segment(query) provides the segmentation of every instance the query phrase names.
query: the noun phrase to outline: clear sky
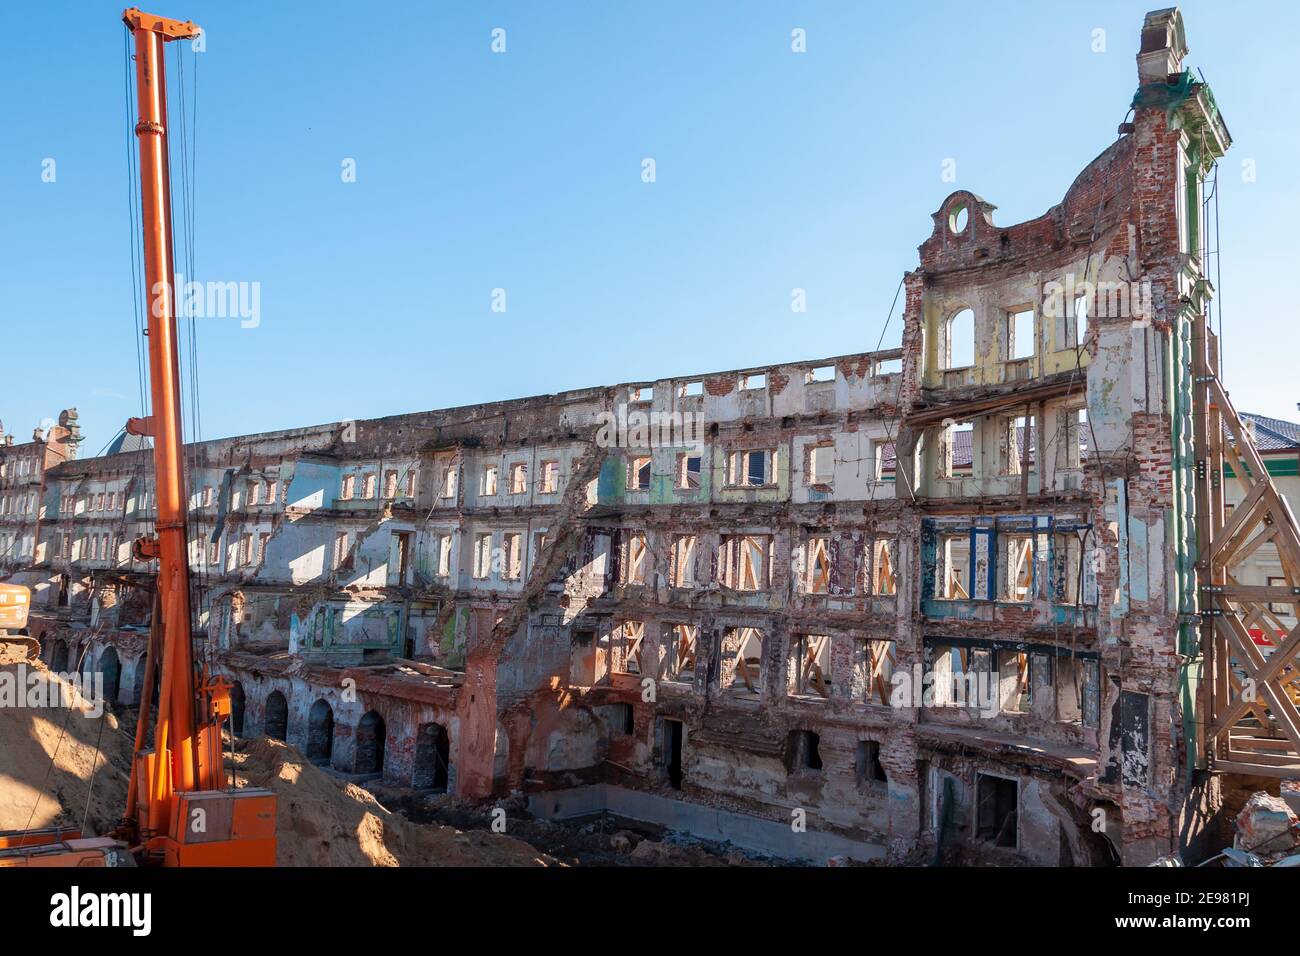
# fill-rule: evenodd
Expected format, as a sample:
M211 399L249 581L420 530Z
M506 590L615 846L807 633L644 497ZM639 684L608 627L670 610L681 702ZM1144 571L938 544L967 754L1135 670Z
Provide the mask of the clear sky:
M572 2L536 3L261 3L163 0L145 9L205 26L206 52L183 54L197 69L195 164L196 279L260 283L260 325L211 318L198 321L203 438L495 400L583 387L874 349L897 284L931 229L930 215L954 188L970 189L996 205L1000 225L1036 217L1060 200L1075 175L1113 140L1136 86L1135 56L1143 14L1159 3ZM63 407L77 406L92 455L139 409L127 194L122 1L45 2L0 33L6 107L0 144L0 290L6 358L0 420L20 440ZM1184 3L1191 66L1204 69L1236 142L1221 170L1222 276L1227 382L1238 408L1297 421L1297 272L1300 134L1290 105L1299 17L1295 3ZM791 289L806 289L808 313L791 314ZM807 53L791 52L792 29L805 29ZM492 312L493 289L506 290L506 312ZM505 30L505 53L491 51L493 29ZM655 183L642 181L643 159L655 160ZM342 182L344 160L355 160L356 182ZM955 160L956 182L941 177L947 159ZM897 314L884 347L898 343Z

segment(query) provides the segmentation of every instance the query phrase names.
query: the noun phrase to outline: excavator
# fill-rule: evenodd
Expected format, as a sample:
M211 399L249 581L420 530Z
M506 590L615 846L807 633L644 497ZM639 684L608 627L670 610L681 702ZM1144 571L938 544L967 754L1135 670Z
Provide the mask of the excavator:
M57 827L0 833L0 866L274 866L276 853L276 796L268 790L227 785L221 730L231 711L229 682L196 666L191 611L178 329L172 285L175 273L168 155L167 96L164 50L166 43L199 37L198 25L127 9L121 17L133 39L140 179L151 415L128 421L127 432L152 438L156 486L156 533L134 542L136 557L157 562L154 608L125 811L116 829L106 836L85 836L74 828ZM151 742L147 739L153 687L159 690Z
M30 603L30 589L24 586L7 583L0 583L0 642L25 648L28 658L39 656L39 642L28 636L27 626Z

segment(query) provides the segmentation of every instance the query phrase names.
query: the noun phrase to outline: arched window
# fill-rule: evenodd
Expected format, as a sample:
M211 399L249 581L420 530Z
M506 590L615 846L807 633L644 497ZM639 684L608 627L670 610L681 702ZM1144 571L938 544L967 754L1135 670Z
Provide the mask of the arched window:
M354 774L373 774L382 773L384 765L385 725L382 717L373 711L369 711L363 716L357 726L355 741Z
M265 735L283 741L287 739L287 701L284 695L278 691L271 691L266 700L264 729Z
M947 322L944 344L944 354L941 358L941 367L947 369L966 368L975 364L975 318L973 310L969 308L963 308L950 317Z
M332 748L334 729L334 719L332 709L326 700L318 699L310 709L308 717L307 758L316 763L328 763L332 754Z

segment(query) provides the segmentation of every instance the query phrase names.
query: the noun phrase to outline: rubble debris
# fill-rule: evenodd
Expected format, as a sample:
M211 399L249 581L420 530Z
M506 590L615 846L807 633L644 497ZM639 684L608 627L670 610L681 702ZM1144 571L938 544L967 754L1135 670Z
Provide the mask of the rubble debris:
M1300 821L1287 803L1282 799L1261 791L1252 795L1236 818L1237 831L1233 848L1263 857L1286 853L1300 847Z

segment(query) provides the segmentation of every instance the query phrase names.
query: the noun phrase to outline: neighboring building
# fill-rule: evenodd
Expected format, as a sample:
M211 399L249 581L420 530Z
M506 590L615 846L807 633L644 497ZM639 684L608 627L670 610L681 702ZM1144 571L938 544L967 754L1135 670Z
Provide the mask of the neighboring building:
M902 348L205 442L189 448L193 557L209 664L234 679L235 731L284 738L340 771L475 797L523 790L541 813L555 809L554 791L592 784L573 799L798 855L908 858L942 844L1047 864L1143 863L1193 844L1228 793L1191 744L1196 717L1180 650L1197 640L1188 441L1192 387L1185 359L1190 317L1208 307L1202 255L1200 184L1230 141L1208 89L1185 72L1181 15L1169 9L1147 15L1132 119L1041 218L995 226L992 206L964 189L943 200L906 284ZM41 632L48 660L101 669L118 700L139 699L151 572L129 547L152 523L149 452L143 449L53 467L36 561L27 573L47 577ZM666 432L642 435L643 415ZM789 825L803 811L807 833Z

